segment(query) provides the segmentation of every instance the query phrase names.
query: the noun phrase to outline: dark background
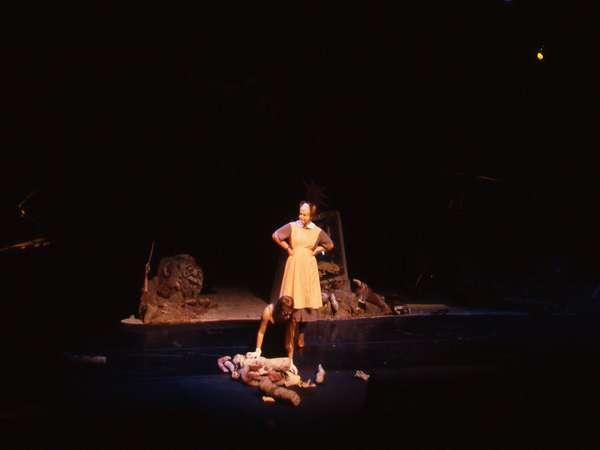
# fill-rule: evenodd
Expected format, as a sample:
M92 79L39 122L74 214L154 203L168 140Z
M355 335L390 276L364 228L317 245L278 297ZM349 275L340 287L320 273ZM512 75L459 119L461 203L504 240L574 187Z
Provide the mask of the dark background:
M43 234L53 242L51 248L0 254L7 320L14 324L33 319L54 330L76 320L81 325L113 322L135 312L150 243L156 239L155 267L159 258L183 252L195 256L205 272L207 286L246 285L265 297L271 286L278 251L269 237L274 229L296 217L298 201L305 197L303 181L313 180L327 189L329 207L342 213L350 273L383 290L409 289L426 266L438 275L438 289L451 298L467 279L501 280L506 291L536 280L555 280L558 272L567 282L580 282L582 295L596 279L598 236L597 130L598 70L594 11L588 2L494 1L471 2L415 2L398 5L325 5L315 2L275 10L250 4L243 7L125 6L113 1L81 6L46 5L33 12L17 11L0 50L1 229L0 244L7 245ZM31 218L20 219L15 206L32 190L40 190L29 203ZM539 63L534 54L543 44L545 59Z

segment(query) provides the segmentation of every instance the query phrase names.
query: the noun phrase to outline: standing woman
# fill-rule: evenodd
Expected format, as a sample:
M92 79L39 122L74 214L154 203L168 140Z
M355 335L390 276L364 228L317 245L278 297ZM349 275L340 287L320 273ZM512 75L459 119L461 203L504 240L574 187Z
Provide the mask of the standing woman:
M292 297L294 310L293 319L295 323L299 324L298 337L298 347L304 347L304 331L306 314L323 306L318 268L316 258L317 254L332 250L334 245L330 237L310 220L316 215L316 206L310 202L302 201L299 206L299 215L298 220L289 223L276 230L272 236L275 243L288 253L280 289L279 297L286 296Z

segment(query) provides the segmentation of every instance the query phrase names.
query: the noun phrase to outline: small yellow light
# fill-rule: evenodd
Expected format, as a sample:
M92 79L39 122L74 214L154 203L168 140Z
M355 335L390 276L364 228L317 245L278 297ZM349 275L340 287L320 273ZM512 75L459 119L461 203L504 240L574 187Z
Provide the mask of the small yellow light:
M542 61L544 59L544 55L542 51L538 51L536 56L538 60L538 61Z

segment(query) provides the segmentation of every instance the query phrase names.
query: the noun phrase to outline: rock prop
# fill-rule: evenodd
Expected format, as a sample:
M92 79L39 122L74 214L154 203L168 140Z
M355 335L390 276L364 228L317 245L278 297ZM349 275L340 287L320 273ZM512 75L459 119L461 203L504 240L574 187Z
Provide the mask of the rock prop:
M139 316L144 324L191 323L201 321L201 316L211 307L216 306L210 298L201 296L204 278L203 270L192 256L183 254L161 259L156 275L148 282L146 291L142 292L139 308Z
M329 281L321 282L323 307L318 310L318 313L314 320L319 319L340 319L352 317L364 317L395 314L393 309L387 303L385 297L377 293L363 281L354 278L352 285L354 289L353 291L342 288L338 285Z

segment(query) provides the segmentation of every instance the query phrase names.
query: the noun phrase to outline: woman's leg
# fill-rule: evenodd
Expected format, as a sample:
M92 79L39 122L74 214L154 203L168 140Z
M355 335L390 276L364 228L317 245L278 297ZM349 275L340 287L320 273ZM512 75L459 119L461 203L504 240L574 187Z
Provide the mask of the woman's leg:
M295 336L295 342L298 348L303 348L305 344L304 339L304 331L306 326L306 322L304 319L305 310L301 309L295 309L293 315L293 320L295 324L294 328L295 328L294 332Z
M291 319L286 327L286 330L284 340L284 346L287 352L288 357L292 357L294 348L294 339L296 331L296 325L295 320Z
M305 346L304 333L306 326L306 322L303 321L298 323L297 343L298 347L298 348L302 348Z

